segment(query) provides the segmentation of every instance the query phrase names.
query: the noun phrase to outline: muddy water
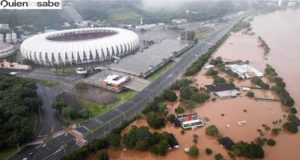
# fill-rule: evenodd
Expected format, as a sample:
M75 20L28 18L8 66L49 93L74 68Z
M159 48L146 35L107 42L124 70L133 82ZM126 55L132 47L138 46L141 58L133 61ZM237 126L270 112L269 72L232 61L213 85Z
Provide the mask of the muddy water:
M299 102L300 98L300 24L300 10L294 11L279 12L255 17L252 25L256 35L252 36L238 33L233 34L218 50L214 56L221 56L226 59L231 60L241 59L242 60L249 60L252 65L263 71L266 62L274 66L281 77L286 81L288 90L296 101L296 106L300 112ZM246 97L243 92L240 97L229 99L218 99L215 101L210 101L203 104L199 104L194 110L201 117L207 117L209 120L206 125L215 124L224 136L229 136L235 141L243 140L250 142L260 135L256 129L262 129L262 124L266 124L272 128L274 120L284 119L283 116L285 108L279 102L263 101L257 101L252 98ZM210 160L214 157L205 155L205 148L211 148L214 154L221 153L226 159L230 159L226 150L220 147L216 140L205 135L205 128L201 128L194 130L186 131L184 135L180 134L181 129L169 125L162 130L174 133L180 145L179 149L169 151L167 155L163 157L154 155L148 152L143 152L131 150L113 149L109 149L110 159L134 160L132 159L143 160L152 160L156 159L163 160L167 159L174 160L194 160L195 158L189 156L182 150L186 147L193 145L193 134L197 134L199 137L197 145L200 150L200 155L197 159ZM282 131L279 136L273 137L267 133L267 137L271 137L275 139L277 143L275 147L264 146L266 160L292 160L299 159L300 155L299 149L300 145L300 134L292 135ZM198 85L195 86L200 86L204 84L212 83L212 78L204 76L205 71L203 69L197 76L193 77ZM270 47L271 51L266 58L262 49L258 46L257 35L262 37ZM235 80L234 82L238 87L251 85L250 81L241 81ZM272 93L255 91L256 95L261 96L276 97ZM168 103L169 112L174 112L175 107L181 104L178 103ZM134 124L138 126L147 124L145 120L140 120ZM238 126L237 122L243 120L248 122L243 126ZM88 159L95 159L95 155L91 155ZM221 76L226 77L223 73Z

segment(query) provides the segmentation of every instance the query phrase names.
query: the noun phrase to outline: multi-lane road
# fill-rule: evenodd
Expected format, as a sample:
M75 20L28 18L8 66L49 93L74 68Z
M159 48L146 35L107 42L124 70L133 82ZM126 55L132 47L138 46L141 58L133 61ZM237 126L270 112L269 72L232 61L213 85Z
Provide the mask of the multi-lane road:
M81 124L78 130L86 135L85 139L89 141L95 138L100 137L106 134L111 128L115 127L123 121L129 119L133 117L144 109L148 102L152 101L154 97L163 91L167 87L174 83L197 58L199 56L203 54L213 45L227 33L241 18L237 18L225 24L220 28L214 31L210 34L205 39L200 41L192 48L182 55L172 68L171 68L131 99L123 104L119 107L88 121ZM22 159L25 157L29 159L43 160L44 159L59 159L69 152L74 149L79 148L74 139L71 135L65 134L55 138L45 145L41 145L31 146L26 148L21 152L15 156L10 159L16 160ZM63 143L65 147L62 149ZM27 156L30 154L32 156Z

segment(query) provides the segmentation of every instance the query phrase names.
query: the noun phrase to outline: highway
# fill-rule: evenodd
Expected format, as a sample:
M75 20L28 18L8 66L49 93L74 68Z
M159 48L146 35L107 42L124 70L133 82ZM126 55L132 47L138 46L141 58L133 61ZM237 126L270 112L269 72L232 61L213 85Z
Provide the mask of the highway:
M213 32L205 39L200 41L193 47L182 55L172 68L168 70L161 76L153 82L131 99L123 104L119 107L97 117L86 122L80 124L78 130L86 135L85 139L89 141L95 138L100 137L106 134L111 128L115 127L123 121L129 119L133 117L138 113L142 111L146 106L148 102L152 101L154 97L160 93L167 87L174 83L197 58L199 56L207 52L208 48L212 46L228 32L241 18L237 18L225 24L220 28ZM50 142L46 145L29 146L31 147L26 148L17 155L11 158L13 160L17 160L22 159L27 156L28 160L35 159L33 160L60 159L64 155L74 149L79 148L76 144L71 135L61 135ZM67 144L65 148L61 149L62 144ZM31 156L27 155L32 152L35 153Z

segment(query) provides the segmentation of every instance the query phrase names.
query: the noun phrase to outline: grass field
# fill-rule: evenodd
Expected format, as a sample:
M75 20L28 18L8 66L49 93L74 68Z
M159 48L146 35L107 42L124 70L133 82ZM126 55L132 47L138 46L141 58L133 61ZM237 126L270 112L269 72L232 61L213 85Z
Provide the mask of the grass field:
M96 116L104 113L119 106L133 97L136 93L133 91L128 91L121 93L115 96L119 99L119 100L114 103L108 104L101 104L95 103L85 99L81 98L79 98L79 103L80 101L81 105L88 109L92 114L92 116Z
M41 83L39 84L49 87L54 86L60 83L59 81L46 79L40 79L26 78L27 79L34 81L37 83Z
M75 87L76 91L83 93L86 91L87 91L87 85L83 83L78 83L80 84L76 84Z
M168 63L158 70L156 71L146 78L148 80L153 81L157 79L159 77L164 73L176 63L173 61L172 61Z

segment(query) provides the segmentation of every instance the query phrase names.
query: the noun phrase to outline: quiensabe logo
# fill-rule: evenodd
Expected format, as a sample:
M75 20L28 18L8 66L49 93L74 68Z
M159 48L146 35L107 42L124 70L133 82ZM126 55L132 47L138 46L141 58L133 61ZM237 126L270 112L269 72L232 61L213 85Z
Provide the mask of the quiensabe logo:
M62 0L0 0L0 9L62 9Z

